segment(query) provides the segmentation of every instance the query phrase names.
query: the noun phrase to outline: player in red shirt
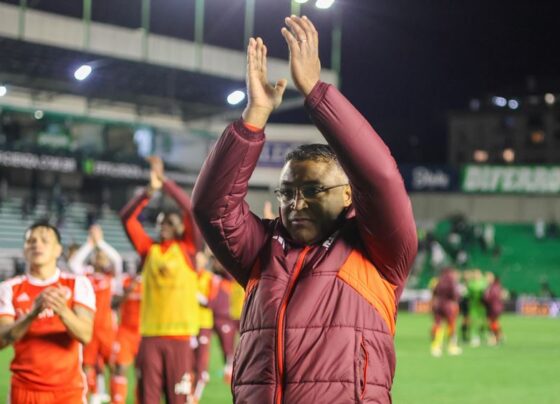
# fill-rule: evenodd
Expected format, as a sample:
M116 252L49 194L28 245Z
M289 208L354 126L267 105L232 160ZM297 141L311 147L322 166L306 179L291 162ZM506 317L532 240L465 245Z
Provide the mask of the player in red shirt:
M117 332L116 338L113 344L113 350L111 360L111 368L112 372L111 383L111 404L118 404L125 403L128 395L128 377L127 379L128 367L133 363L137 353L141 338L140 331L140 309L142 289L141 276L140 274L123 275L122 283L123 287L123 293L115 297L113 301L113 307L120 311L120 323Z
M10 367L12 374L10 399L12 403L67 404L85 403L86 387L82 370L81 355L81 345L89 342L92 336L95 296L91 284L86 277L62 272L57 268L57 260L62 253L59 233L56 228L46 223L36 223L30 227L25 236L24 254L29 267L28 273L8 280L0 284L0 349L13 343L15 354Z
M116 332L116 323L111 306L112 297L121 289L122 259L116 250L104 241L101 226L94 225L90 228L88 241L72 256L68 264L73 273L86 275L92 284L94 289L97 305L97 309L94 319L94 330L91 342L84 347L84 368L87 378L89 393L95 395L105 395L103 366L109 363ZM91 265L88 265L88 259L91 255Z
M433 356L438 357L442 355L442 347L446 332L447 331L447 352L451 355L458 355L463 352L458 346L455 331L456 320L459 312L459 301L460 295L458 281L458 273L450 268L444 268L441 273L433 291L432 309L434 317L434 324L432 330L432 337L431 352ZM443 320L447 323L447 330L442 327Z
M502 330L500 325L499 318L504 309L504 305L503 298L506 293L502 287L499 277L490 272L486 274L489 284L489 285L484 294L483 300L486 308L486 316L491 334L488 340L488 345L492 346L503 342L503 337Z

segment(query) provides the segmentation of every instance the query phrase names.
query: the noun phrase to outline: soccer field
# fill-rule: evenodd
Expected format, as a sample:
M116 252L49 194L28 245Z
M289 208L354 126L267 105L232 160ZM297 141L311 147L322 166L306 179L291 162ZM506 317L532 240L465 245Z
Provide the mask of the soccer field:
M430 316L400 313L397 328L396 346L398 359L392 400L397 404L479 404L528 403L551 404L560 402L558 378L560 367L560 320L545 318L527 318L510 315L503 317L503 326L507 343L499 347L464 348L463 356L432 358L429 353L429 333L431 322ZM229 387L222 382L222 364L217 347L213 344L211 372L211 380L201 404L219 404L231 402ZM0 352L0 403L6 397L9 380L9 362L12 352L8 349ZM134 403L130 395L128 403Z

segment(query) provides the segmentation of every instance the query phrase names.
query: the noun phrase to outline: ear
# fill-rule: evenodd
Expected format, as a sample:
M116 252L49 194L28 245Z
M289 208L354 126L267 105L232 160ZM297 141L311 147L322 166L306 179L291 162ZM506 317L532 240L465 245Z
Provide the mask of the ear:
M348 185L344 187L343 194L343 200L344 206L345 208L350 206L352 202L352 191L350 186Z

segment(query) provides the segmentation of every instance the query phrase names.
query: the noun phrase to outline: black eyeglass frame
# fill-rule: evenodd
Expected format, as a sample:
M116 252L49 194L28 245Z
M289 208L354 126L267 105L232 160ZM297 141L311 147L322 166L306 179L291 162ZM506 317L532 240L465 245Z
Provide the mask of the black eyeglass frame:
M290 203L294 201L297 194L307 201L310 200L314 200L317 196L319 194L330 190L336 188L349 185L348 183L343 183L345 184L340 184L326 187L321 185L310 184L297 187L293 187L289 188L290 192L293 192L293 196L289 197L282 193L282 188L277 188L273 191L276 197L280 203L286 204ZM305 189L312 190L312 194L306 195Z

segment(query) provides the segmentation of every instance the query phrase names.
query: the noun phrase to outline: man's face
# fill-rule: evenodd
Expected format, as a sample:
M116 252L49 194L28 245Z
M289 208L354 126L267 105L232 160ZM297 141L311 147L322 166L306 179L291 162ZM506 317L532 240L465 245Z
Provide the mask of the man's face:
M161 214L158 218L159 233L162 240L172 240L176 238L176 230L175 226L176 222L180 222L181 218L177 215L173 213L167 214Z
M62 247L58 241L55 233L52 229L45 227L37 227L26 234L24 245L24 255L28 263L33 267L37 267L56 266L56 262L62 251Z
M349 185L339 186L348 183L348 179L341 169L333 162L309 160L297 161L292 160L285 164L280 177L279 192L289 196L288 200L280 200L280 204L282 223L292 238L296 241L308 245L324 240L335 230L334 225L342 211L351 204L351 193ZM301 187L307 187L315 192L309 192L314 196L304 197ZM321 192L316 192L334 186L338 186Z
M108 272L111 268L111 262L107 255L102 251L96 251L96 252L93 259L93 264L95 271L100 272Z

